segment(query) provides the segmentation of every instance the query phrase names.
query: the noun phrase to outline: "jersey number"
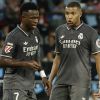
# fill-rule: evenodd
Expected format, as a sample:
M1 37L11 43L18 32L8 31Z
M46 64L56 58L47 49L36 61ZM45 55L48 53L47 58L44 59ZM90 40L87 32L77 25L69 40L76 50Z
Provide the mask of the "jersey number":
M19 94L20 93L16 92L13 94L16 95L16 100L18 100Z

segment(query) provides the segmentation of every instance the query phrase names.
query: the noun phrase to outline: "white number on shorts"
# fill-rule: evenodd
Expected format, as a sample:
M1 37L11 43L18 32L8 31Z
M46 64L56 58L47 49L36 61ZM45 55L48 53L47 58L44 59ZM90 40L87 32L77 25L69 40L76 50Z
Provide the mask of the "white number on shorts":
M16 100L18 100L19 94L18 92L13 93L16 95Z

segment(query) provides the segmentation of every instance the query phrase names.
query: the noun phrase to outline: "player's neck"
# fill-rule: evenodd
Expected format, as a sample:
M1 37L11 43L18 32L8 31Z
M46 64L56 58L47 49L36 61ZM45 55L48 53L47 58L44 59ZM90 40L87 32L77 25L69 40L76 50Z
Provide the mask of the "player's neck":
M74 27L77 28L79 26L81 26L79 25L83 22L80 20L79 20Z
M82 21L78 21L75 25L71 26L69 26L69 28L76 29L81 25Z
M27 32L30 32L31 30L27 28L26 27L26 26L21 23L20 26L22 29L23 30Z

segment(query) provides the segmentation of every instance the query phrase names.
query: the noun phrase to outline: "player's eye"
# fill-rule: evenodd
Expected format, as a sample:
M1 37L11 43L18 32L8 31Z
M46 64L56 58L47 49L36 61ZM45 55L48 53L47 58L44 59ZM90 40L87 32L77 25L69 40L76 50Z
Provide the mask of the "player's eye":
M32 20L35 19L39 19L39 17L35 16L31 17L28 18Z
M77 13L73 12L70 14L74 15Z
M29 19L34 19L34 17L29 17Z
M64 13L67 15L70 13L66 12Z

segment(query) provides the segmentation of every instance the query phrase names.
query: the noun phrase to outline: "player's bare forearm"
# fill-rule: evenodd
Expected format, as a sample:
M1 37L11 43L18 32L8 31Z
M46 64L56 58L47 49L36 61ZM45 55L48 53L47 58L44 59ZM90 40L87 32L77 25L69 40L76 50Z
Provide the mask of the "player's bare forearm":
M53 64L50 75L48 80L49 82L49 87L47 93L47 94L49 97L51 92L52 86L52 82L54 78L57 74L58 70L58 67L60 63L60 58L59 54L56 54L55 58L53 62Z
M97 93L93 93L93 99L96 100L96 98L100 98L100 53L96 53L95 55L94 53L94 56L96 64L96 68L99 79L99 91Z
M95 56L96 66L97 71L99 78L99 82L100 80L100 53L98 53L93 56Z
M14 62L12 59L3 57L0 57L0 66L5 67L12 66Z
M49 81L52 82L52 81L56 75L58 71L58 67L60 62L60 57L57 53L53 62L53 64L49 78Z
M19 68L17 67L21 68L19 67L27 68L31 68L37 70L41 69L40 66L41 65L37 65L39 64L35 61L34 60L30 61L20 61L13 59L10 58L0 57L0 66L4 67L4 68L8 67L17 68L15 67Z

